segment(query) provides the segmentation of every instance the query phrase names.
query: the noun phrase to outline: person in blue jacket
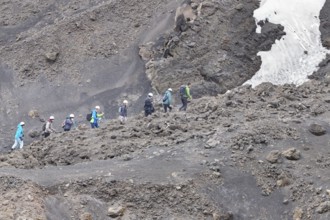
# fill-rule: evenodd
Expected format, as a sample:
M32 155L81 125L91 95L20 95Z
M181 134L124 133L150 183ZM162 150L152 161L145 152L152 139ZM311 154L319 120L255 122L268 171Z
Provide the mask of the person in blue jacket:
M167 110L168 108L171 113L172 108L172 90L170 87L165 93L163 97L163 105L165 113L167 112Z
M62 124L62 126L65 132L66 131L70 131L72 127L76 126L75 125L74 120L74 116L75 118L74 114L70 114Z
M98 122L103 116L104 115L101 111L100 113L100 106L96 106L95 109L92 110L92 114L90 124L91 122L91 128L97 128L99 127Z
M20 122L17 127L17 129L15 135L15 142L13 146L12 147L13 151L17 146L18 144L20 145L19 148L22 149L24 144L23 141L24 134L24 130L23 128L25 124L24 122Z

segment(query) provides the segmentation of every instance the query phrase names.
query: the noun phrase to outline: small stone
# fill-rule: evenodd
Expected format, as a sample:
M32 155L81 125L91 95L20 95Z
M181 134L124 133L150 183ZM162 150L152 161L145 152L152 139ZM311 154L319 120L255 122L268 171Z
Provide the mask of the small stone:
M51 51L53 52L49 52L45 53L45 58L46 56L47 61L54 62L55 62L59 54L59 52L55 51Z
M220 142L216 140L212 139L209 139L206 143L204 147L206 149L215 148L218 144L219 146Z
M28 194L28 199L29 201L33 201L34 200L33 196L29 195Z
M89 16L89 17L91 21L95 21L96 19L96 14L95 13L91 13Z
M317 195L321 194L322 190L323 190L322 187L320 187L316 189L316 194L319 194Z
M93 218L91 214L89 213L85 213L81 215L79 220L93 220Z
M213 216L213 220L221 220L221 218L219 214L215 212L211 215Z
M284 199L286 200L283 200L283 204L285 204L285 205L289 204L289 200L288 199Z
M248 153L253 151L255 149L251 146L250 145L247 149Z
M29 116L30 117L34 119L34 118L39 117L39 112L36 110L30 110L28 114Z
M239 4L235 6L235 9L239 11L241 11L244 7L244 5L243 4Z
M41 134L41 132L36 130L33 130L28 132L28 136L32 138L36 138L40 136Z
M277 150L273 150L275 151L272 151L267 155L266 160L271 163L277 163L279 160L281 155L279 151Z
M123 161L128 161L132 160L132 157L131 157L127 155L125 157L124 155Z
M194 42L190 42L186 45L189 47L191 47L191 48L196 46L196 43Z
M295 207L293 218L293 220L301 220L303 215L303 210L302 209L297 207L296 209Z
M294 148L291 148L287 150L282 152L282 155L289 160L299 160L301 158L301 154L300 151Z
M112 217L113 218L120 217L118 216L123 216L124 212L125 212L125 208L122 206L111 206L113 207L109 207L108 210L108 216Z
M290 185L290 182L288 178L282 178L284 179L277 180L276 184L277 182L277 186L282 187Z
M326 133L326 129L322 126L318 124L314 124L316 123L312 124L309 127L309 131L313 134L317 136L320 136L325 134Z

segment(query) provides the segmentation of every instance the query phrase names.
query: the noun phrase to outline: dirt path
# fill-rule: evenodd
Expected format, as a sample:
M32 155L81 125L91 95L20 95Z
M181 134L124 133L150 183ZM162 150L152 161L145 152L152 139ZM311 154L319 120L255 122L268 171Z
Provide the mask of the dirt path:
M0 168L0 175L11 175L35 182L45 186L52 186L64 182L68 182L77 179L83 179L103 177L119 180L126 180L133 179L138 182L146 182L150 181L156 184L174 182L182 180L183 181L196 174L206 170L200 165L198 160L192 160L192 157L182 150L180 145L175 149L165 149L154 147L147 149L143 155L132 156L131 160L127 161L123 158L117 158L109 160L85 162L70 166L47 166L42 169L29 169L31 170L22 169Z

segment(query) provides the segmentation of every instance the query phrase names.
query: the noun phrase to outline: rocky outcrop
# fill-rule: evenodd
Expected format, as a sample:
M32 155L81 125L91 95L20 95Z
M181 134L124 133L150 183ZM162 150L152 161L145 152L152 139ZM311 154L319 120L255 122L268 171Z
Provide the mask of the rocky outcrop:
M261 34L255 33L256 27L253 16L253 12L258 6L259 1L250 1L243 4L234 1L230 2L204 2L199 0L194 2L195 7L193 7L194 13L198 15L194 20L185 23L186 28L172 32L163 36L156 41L150 49L149 54L153 54L153 57L146 62L146 72L154 87L157 91L162 92L168 87L177 88L182 84L189 82L193 82L192 89L193 96L198 98L204 95L214 95L225 92L243 83L252 77L259 68L261 63L260 58L256 55L260 51L269 50L276 39L280 39L285 34L282 26L272 24L268 22L261 24L263 26ZM239 70L244 68L244 72Z

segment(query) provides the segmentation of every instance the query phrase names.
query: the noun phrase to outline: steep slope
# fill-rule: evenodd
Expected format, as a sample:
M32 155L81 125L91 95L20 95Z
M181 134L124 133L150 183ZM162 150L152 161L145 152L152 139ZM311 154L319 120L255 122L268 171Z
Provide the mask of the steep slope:
M37 110L42 119L52 114L59 120L55 123L60 124L63 118L70 112L84 115L96 104L101 105L105 111L107 117L114 116L119 102L125 98L135 105L130 111L140 111L144 94L149 91L150 83L144 75L144 63L140 60L137 47L146 38L154 38L150 34L158 24L159 20L165 20L164 26L160 28L159 32L172 27L173 23L171 11L177 7L175 1L93 1L86 2L76 1L58 1L48 0L40 4L36 2L24 3L17 3L10 1L2 3L2 21L0 46L1 96L1 111L0 116L3 123L1 133L1 146L7 145L13 132L3 128L13 127L18 121L25 120L30 128L40 129L39 118L33 120L27 117L30 110ZM139 13L142 8L144 13ZM15 20L10 16L15 15Z
M78 219L82 220L127 219L300 219L330 219L329 174L329 116L330 94L329 81L321 77L299 86L290 85L276 86L266 82L254 88L248 86L238 86L250 78L260 66L258 51L270 49L273 42L284 34L282 26L264 22L262 34L256 34L252 13L260 1L184 1L197 16L193 23L182 22L174 23L175 9L181 4L175 0L159 1L103 1L49 0L41 2L31 0L23 3L18 1L4 1L0 3L0 121L0 150L6 151L0 154L0 219ZM78 115L79 128L67 133L59 132L43 140L38 138L19 151L9 151L13 129L20 120L27 121L26 134L41 127L40 121L51 114L56 114L56 128L69 111ZM187 81L191 81L193 98L186 113L177 111L178 97L174 94L174 111L164 114L156 96L156 113L147 118L140 113L145 93L150 91L162 93L168 87L176 88ZM97 103L106 111L106 118L99 129L90 129L83 116ZM108 120L116 115L119 102L124 98L130 100L128 124L122 125L116 120ZM327 18L328 0L320 18ZM323 40L327 34L326 20L323 20Z
M174 32L175 9L181 4L175 0L159 1L88 1L90 2L48 0L39 5L33 1L26 3L17 3L17 8L14 1L5 1L2 6L0 45L0 78L1 101L0 118L3 125L0 129L0 147L9 147L13 131L7 128L15 128L19 121L26 121L28 131L41 128L40 120L55 114L56 119L55 123L58 127L66 115L72 112L80 116L80 120L84 120L84 116L94 105L100 105L108 118L116 117L118 105L125 98L131 103L131 112L137 113L141 111L145 94L151 91L162 93L169 85L176 90L180 84L188 81L199 82L194 84L193 97L200 97L205 94L218 94L241 84L252 76L260 66L260 60L256 55L258 51L270 49L271 44L283 34L281 27L267 23L264 34L255 34L256 26L252 17L253 10L258 7L258 1L254 0L245 4L235 1L216 1L212 3L196 1L192 12L198 14L194 23L188 24L185 33ZM146 48L152 55L147 58L146 71L145 64L140 57L138 47ZM173 39L179 39L169 46L174 57L164 58L165 43ZM30 110L35 110L40 117L32 118L28 117ZM197 6L201 8L199 15ZM27 136L26 141L30 141Z

